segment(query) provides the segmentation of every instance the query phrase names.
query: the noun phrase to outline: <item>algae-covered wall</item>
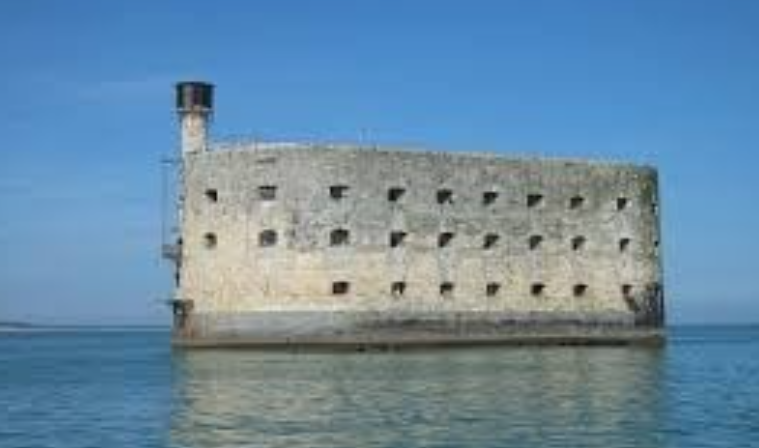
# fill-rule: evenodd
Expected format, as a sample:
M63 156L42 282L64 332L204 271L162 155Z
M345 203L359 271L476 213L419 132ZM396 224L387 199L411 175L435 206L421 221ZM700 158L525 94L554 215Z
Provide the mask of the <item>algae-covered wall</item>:
M662 324L657 171L649 167L561 160L509 158L500 156L297 145L252 145L240 147L214 147L183 157L184 193L181 216L182 258L177 297L193 302L193 332L293 332L280 316L301 316L295 326L306 333L316 328L341 329L336 316L352 316L351 324L375 325L390 317L473 315L517 322L564 322L655 327Z

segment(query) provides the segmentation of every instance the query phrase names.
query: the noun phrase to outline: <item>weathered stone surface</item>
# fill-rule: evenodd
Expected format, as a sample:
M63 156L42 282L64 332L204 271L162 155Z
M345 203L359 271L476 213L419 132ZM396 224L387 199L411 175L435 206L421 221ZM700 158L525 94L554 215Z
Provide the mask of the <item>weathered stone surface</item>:
M209 151L187 153L183 159L184 199L181 210L182 258L177 297L192 302L193 310L180 334L185 339L266 338L294 335L304 338L340 334L343 339L353 334L408 334L433 325L435 335L444 339L446 324L468 314L469 328L487 327L487 334L513 334L529 324L534 330L569 323L574 330L604 325L622 328L659 328L663 323L657 173L650 167L571 160L529 159L484 155L386 150L352 147L262 144L237 146L212 146ZM338 228L350 232L346 245L330 246L330 233ZM260 234L268 230L276 231L276 243L262 248ZM400 247L389 247L392 231L406 233ZM263 199L259 187L277 187L274 200ZM333 294L333 282L349 282L346 294ZM334 186L347 186L342 199L335 199L329 190ZM440 233L453 233L446 247L438 247ZM438 203L441 190L452 192L451 203ZM389 200L390 189L404 189L397 201ZM402 295L392 291L392 283L405 283ZM530 249L531 236L541 236L539 246ZM498 236L487 249L484 242L487 234ZM443 282L452 284L452 292L440 294ZM496 293L487 294L487 284L499 284ZM545 286L539 295L532 294L537 283ZM530 195L539 195L536 205L528 205ZM572 247L577 236L584 240L580 247Z

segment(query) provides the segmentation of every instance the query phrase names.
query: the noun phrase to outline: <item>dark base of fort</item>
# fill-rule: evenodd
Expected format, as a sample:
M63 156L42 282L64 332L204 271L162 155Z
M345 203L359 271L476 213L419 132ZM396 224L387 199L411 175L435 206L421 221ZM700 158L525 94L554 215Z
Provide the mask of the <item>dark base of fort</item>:
M319 350L330 351L390 351L422 349L490 347L529 346L638 346L661 347L666 343L665 331L661 329L620 329L615 330L591 331L585 333L574 331L569 333L557 332L535 332L528 334L449 335L436 334L392 335L344 335L285 337L270 337L231 335L192 337L175 336L172 341L174 348L211 349L254 349L258 350L303 351Z

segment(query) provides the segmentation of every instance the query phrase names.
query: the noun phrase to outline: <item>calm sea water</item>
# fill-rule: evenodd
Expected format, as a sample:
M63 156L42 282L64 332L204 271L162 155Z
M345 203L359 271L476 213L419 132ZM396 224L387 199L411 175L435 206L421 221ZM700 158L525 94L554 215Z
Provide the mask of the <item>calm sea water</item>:
M0 448L92 447L446 447L759 447L759 327L690 328L673 329L667 349L625 348L499 348L375 354L281 353L238 351L209 351L171 352L166 332L71 332L0 335Z

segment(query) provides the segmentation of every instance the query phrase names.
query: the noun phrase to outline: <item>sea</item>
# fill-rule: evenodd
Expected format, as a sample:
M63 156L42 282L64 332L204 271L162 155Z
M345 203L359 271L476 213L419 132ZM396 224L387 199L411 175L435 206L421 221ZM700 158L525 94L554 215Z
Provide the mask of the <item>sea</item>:
M759 447L759 326L671 327L667 347L514 347L366 353L284 352L233 350L172 351L168 332L162 329L25 331L0 334L0 448L273 447L378 447L386 448L421 447L620 447Z

